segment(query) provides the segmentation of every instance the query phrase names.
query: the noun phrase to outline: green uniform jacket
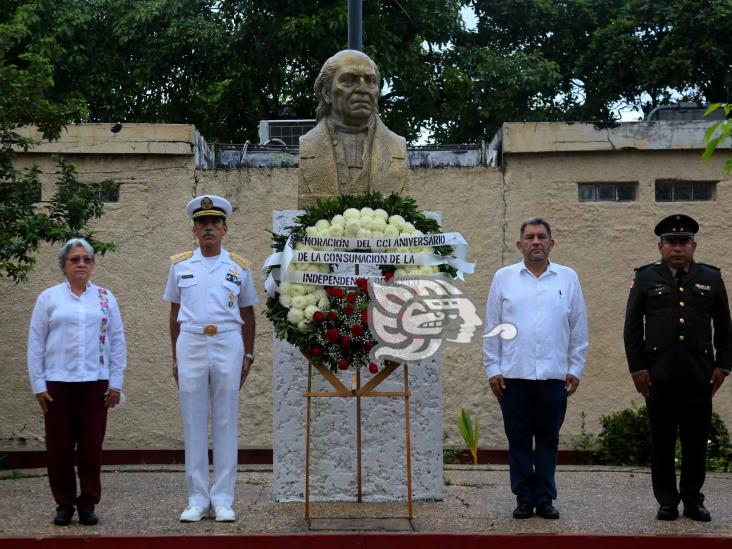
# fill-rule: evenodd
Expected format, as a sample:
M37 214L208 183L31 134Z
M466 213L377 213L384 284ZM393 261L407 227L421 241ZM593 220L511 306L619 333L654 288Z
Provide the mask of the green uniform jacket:
M707 384L715 367L723 369L728 373L732 365L732 324L726 290L719 268L692 261L679 287L670 270L665 264L659 261L636 269L636 276L629 294L624 327L624 342L630 373L648 369L652 380L682 379Z

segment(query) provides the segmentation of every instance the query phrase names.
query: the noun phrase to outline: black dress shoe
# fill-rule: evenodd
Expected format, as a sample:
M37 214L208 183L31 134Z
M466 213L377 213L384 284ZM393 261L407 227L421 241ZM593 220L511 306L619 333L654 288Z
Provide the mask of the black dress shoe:
M536 510L537 514L543 518L548 519L558 519L560 515L559 512L550 502L538 504Z
M661 505L657 512L656 519L658 520L671 521L676 520L679 516L678 510L676 506L668 505Z
M98 518L94 512L95 511L87 511L79 509L79 522L83 525L94 525L98 524Z
M57 509L57 513L53 521L54 524L58 526L66 526L70 524L73 515L75 511L74 507L63 508Z
M524 519L529 518L533 516L533 506L529 504L525 503L519 503L517 507L514 510L512 514L513 518L518 519Z
M688 507L685 503L684 508L683 515L692 519L692 520L706 522L711 521L711 517L710 513L702 504L688 505Z

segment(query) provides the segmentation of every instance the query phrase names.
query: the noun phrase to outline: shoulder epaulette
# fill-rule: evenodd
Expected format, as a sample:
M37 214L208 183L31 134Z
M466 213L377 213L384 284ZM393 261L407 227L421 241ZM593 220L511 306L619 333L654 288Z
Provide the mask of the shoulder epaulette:
M189 258L193 255L193 251L186 251L188 252L183 252L172 256L171 255L170 260L172 264L176 264L184 260Z
M707 267L713 269L717 271L721 271L721 268L720 268L716 266L704 263L699 262L695 262L699 265Z
M635 272L640 272L644 270L649 267L661 264L661 261L656 261L652 263L651 263L635 268Z
M241 267L246 270L251 270L252 265L251 262L242 257L237 254L229 252L231 259Z

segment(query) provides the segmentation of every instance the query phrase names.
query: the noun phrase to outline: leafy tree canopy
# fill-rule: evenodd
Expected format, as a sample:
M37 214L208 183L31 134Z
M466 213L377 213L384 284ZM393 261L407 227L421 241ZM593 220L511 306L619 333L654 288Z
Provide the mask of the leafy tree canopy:
M627 105L648 111L655 106L679 100L729 101L732 68L732 0L374 0L364 3L364 43L366 52L377 62L387 85L379 106L389 126L413 141L427 128L438 141L462 142L491 137L502 122L513 120L608 120L617 117L616 105ZM115 122L171 122L195 124L209 140L256 141L259 119L312 118L315 107L312 85L323 60L347 45L347 5L343 0L3 0L0 20L20 19L28 32L5 55L10 64L29 52L49 60L55 85L47 91L54 103L83 99L89 112L81 120ZM467 31L460 10L469 5L477 15L477 30Z
M38 204L38 194L40 187L39 170L35 167L20 172L13 167L13 160L16 150L27 150L34 145L33 140L22 136L16 131L19 126L29 124L38 126L46 139L58 138L64 123L84 116L83 102L78 98L69 96L57 101L50 98L54 83L53 76L54 68L41 53L24 49L19 45L31 38L31 31L24 21L30 12L24 5L14 11L15 17L0 22L0 227L0 277L6 277L18 282L25 281L35 262L34 254L42 242L60 242L74 236L86 236L100 253L115 248L113 244L96 241L86 225L89 220L101 216L103 207L102 191L112 186L113 182L85 185L78 183L74 168L58 157L59 177L57 189L47 205Z

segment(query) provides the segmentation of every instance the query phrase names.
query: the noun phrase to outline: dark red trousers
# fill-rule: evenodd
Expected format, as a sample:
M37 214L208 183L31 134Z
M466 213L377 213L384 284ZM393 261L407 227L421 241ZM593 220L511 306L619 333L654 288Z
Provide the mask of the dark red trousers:
M102 459L102 446L106 430L107 410L104 401L104 394L108 386L107 379L89 382L47 382L47 389L53 401L48 403L48 411L45 415L47 458L47 466L51 490L59 509L74 506L82 510L93 511L101 496L101 486L100 475ZM78 497L74 467L75 461L78 469L80 489Z

